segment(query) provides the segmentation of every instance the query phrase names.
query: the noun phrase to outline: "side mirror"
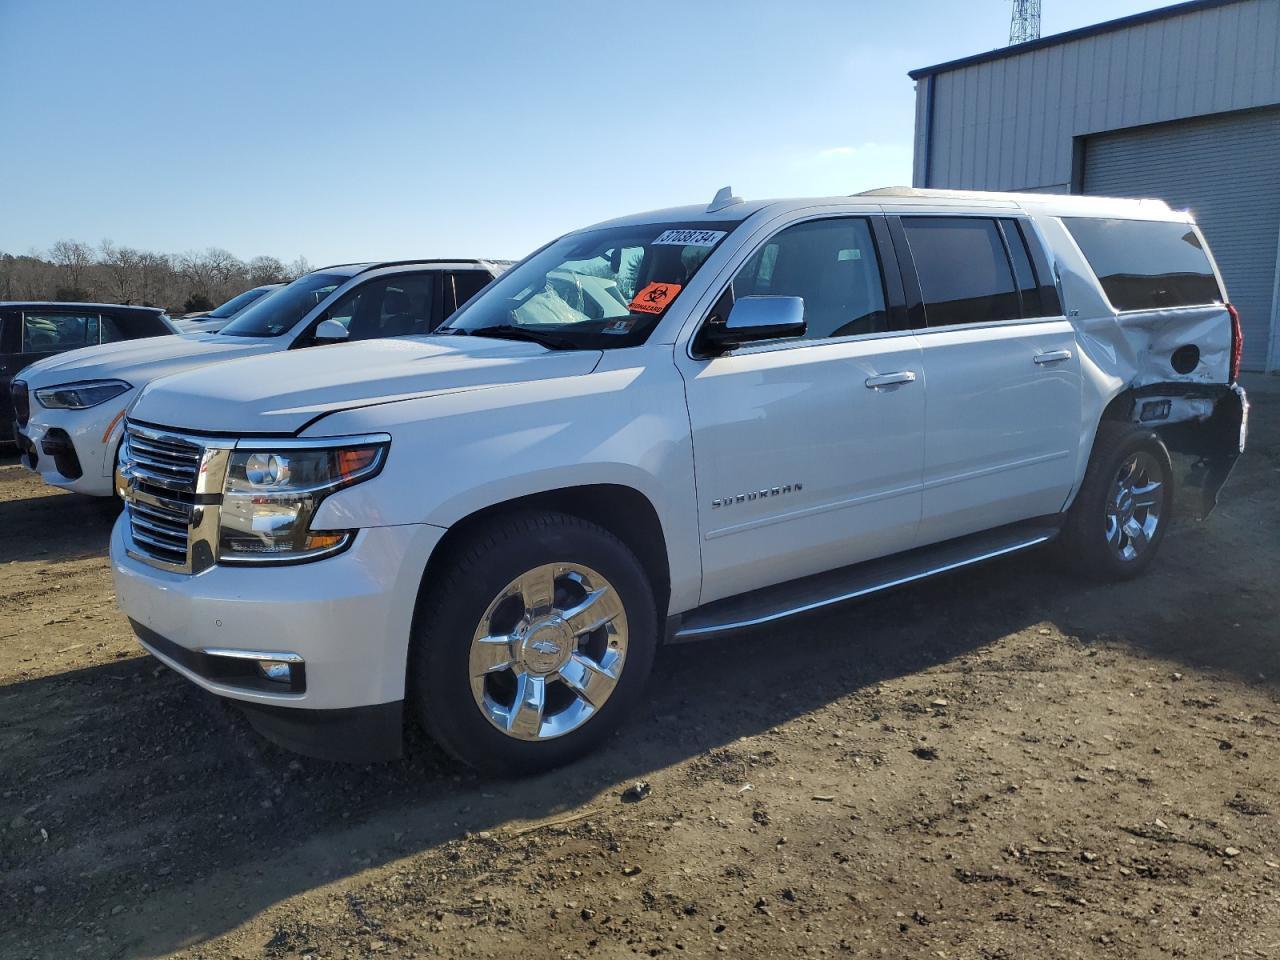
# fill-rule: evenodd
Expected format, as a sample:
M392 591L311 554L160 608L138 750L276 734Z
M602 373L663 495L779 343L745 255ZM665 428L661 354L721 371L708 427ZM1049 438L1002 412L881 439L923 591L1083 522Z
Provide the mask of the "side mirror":
M347 340L349 335L349 330L339 322L332 319L325 319L320 322L314 330L313 339L316 345L323 345L343 342Z
M803 336L807 328L805 319L803 298L788 296L746 296L736 300L727 318L721 323L708 324L703 331L705 343L716 352L723 352L746 342Z

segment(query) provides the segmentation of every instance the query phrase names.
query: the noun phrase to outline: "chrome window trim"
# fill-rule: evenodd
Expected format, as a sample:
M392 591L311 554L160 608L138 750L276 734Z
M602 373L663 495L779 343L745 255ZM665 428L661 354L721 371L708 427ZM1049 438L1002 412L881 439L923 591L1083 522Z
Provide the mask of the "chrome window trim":
M900 338L912 335L919 331L909 329L902 329L843 336L838 338L808 339L802 337L763 341L744 345L714 357L692 357L700 362L739 356L754 355L778 351L820 347L883 339Z
M968 330L995 329L1028 325L1036 325L1048 323L1065 323L1071 326L1071 320L1063 315L1029 318L1013 318L1004 320L973 323L957 323L940 326L918 328L912 332L922 339L931 334L954 332Z

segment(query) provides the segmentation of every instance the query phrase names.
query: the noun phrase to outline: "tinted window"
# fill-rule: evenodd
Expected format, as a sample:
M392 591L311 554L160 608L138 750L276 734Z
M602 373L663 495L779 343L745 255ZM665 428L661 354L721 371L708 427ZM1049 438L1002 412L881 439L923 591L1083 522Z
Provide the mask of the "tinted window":
M1022 317L1027 318L1045 316L1046 312L1042 306L1039 285L1027 251L1026 245L1015 220L1001 220L1001 227L1013 266L1015 278L1022 306Z
M909 217L902 220L917 274L929 326L988 322L1019 318L1022 314L1008 257L995 222L989 219L950 217Z
M446 310L451 312L461 307L485 286L489 283L492 278L488 272L477 270L471 271L460 271L449 275L453 288L453 301L451 305L446 297Z
M371 280L348 292L326 311L327 318L336 320L348 328L350 341L425 333L430 331L434 285L434 273L400 274Z
M1080 247L1112 304L1118 310L1135 310L1214 303L1223 299L1206 254L1195 231L1186 223L1082 218L1063 218L1064 223Z
M25 312L22 339L22 352L59 352L99 343L99 315L95 313L71 313Z
M759 296L797 296L804 299L808 340L886 331L888 322L878 258L867 221L859 217L807 222L789 227L772 238L746 262L731 284L732 297Z

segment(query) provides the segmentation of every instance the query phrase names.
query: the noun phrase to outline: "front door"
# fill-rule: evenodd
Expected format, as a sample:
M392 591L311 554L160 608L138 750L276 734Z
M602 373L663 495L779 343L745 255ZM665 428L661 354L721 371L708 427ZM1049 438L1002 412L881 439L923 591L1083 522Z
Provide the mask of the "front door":
M872 220L858 216L809 220L786 228L763 243L737 273L711 313L724 315L735 297L754 295L802 296L808 330L803 338L752 344L720 356L701 358L679 355L692 427L703 566L702 603L911 547L921 511L920 483L923 458L924 396L920 347L909 331L898 329L897 312L888 306Z
M921 543L932 543L1061 510L1074 482L1080 439L1081 407L1080 359L1073 326L1064 316L1051 280L1045 260L1026 242L1037 243L1028 223L1011 218L923 216L902 218L901 223L919 286L926 324L918 333L929 400L926 416ZM1036 253L1037 272L1028 251Z

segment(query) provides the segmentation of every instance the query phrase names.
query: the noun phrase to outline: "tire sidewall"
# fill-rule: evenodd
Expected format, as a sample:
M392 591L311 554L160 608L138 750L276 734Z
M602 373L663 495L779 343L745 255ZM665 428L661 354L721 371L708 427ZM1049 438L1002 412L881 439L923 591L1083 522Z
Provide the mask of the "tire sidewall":
M1128 579L1142 573L1155 557L1172 520L1174 495L1173 473L1169 453L1164 443L1153 431L1133 428L1108 427L1100 429L1095 456L1073 509L1067 547L1076 555L1074 559L1082 570L1099 579L1118 580ZM1105 539L1106 503L1119 470L1126 460L1139 452L1148 452L1161 468L1164 494L1159 524L1146 549L1135 559L1126 561L1116 556Z
M457 759L484 772L497 775L515 775L551 768L576 758L607 736L638 700L652 665L657 639L657 612L650 584L639 561L619 540L596 526L564 515L544 515L504 525L472 539L480 545L465 554L427 606L428 612L415 630L413 683L415 704L430 734ZM543 564L559 562L582 564L600 573L617 591L627 617L628 641L623 668L616 687L602 708L577 730L546 741L520 741L495 729L475 702L470 685L470 648L475 629L499 591L523 573Z

